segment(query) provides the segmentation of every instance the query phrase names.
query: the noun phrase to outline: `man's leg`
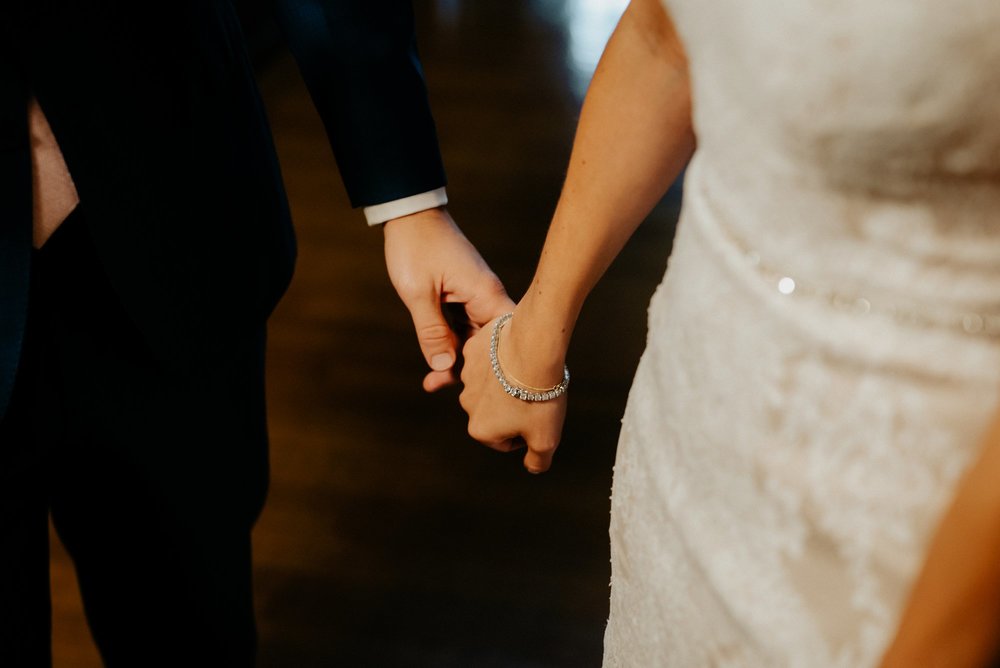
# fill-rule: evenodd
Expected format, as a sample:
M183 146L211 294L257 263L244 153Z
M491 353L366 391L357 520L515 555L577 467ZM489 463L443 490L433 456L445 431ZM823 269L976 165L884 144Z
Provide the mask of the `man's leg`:
M51 665L51 619L49 586L48 505L43 446L35 437L33 419L35 400L40 380L37 374L38 361L34 356L33 339L27 338L8 411L0 420L0 665L42 667Z
M58 532L75 562L89 624L107 666L252 666L256 648L251 586L250 530L263 501L267 475L266 440L263 394L263 328L233 342L230 354L194 372L175 370L155 360L116 298L96 258L84 221L80 217L47 244L39 261L39 287L45 302L44 325L51 333L51 355L58 361L67 439L52 452L52 516Z

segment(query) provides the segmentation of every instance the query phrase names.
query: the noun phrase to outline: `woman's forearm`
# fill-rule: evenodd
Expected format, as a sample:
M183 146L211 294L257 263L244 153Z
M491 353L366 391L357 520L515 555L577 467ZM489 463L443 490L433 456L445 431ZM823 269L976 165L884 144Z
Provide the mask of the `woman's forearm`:
M568 341L584 299L631 235L684 167L694 148L687 65L683 49L659 0L633 0L608 43L585 99L564 187L543 249L537 272L511 326L512 343L531 337L531 347L516 345L519 369L541 383L558 377Z
M883 668L918 666L949 668L978 668L989 664L1000 640L1000 415L986 436L981 454L959 484L953 503L943 518L933 539L924 565L911 593L896 636L882 663Z

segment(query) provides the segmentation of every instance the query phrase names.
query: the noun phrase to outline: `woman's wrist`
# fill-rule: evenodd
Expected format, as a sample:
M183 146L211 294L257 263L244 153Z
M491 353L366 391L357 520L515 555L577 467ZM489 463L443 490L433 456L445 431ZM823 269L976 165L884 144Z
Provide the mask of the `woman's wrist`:
M513 312L508 312L494 321L491 334L489 356L494 374L505 392L515 398L525 401L532 402L549 401L564 396L570 381L569 369L564 367L561 379L555 383L547 383L545 387L540 387L515 376L504 363L500 352L502 335L505 326L509 324L513 317Z
M516 308L513 316L504 327L499 353L504 369L521 384L528 387L553 387L562 381L571 328L569 324L549 313L540 313L533 309L530 303L525 305L523 301Z

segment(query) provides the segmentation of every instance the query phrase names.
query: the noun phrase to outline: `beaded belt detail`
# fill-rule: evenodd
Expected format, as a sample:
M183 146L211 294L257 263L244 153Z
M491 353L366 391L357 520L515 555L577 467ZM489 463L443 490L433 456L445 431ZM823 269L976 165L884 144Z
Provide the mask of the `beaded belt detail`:
M916 308L908 308L861 294L845 292L818 286L790 275L775 268L764 260L759 252L752 249L728 229L723 228L725 234L738 249L747 265L751 266L771 288L786 297L801 296L825 301L838 310L863 315L882 315L908 326L946 328L972 335L1000 338L1000 313L988 313L967 311L948 316L934 313Z

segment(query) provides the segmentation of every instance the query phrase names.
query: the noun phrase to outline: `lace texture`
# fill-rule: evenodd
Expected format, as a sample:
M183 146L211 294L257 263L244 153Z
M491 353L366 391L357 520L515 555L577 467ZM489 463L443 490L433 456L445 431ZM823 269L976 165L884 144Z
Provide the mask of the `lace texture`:
M861 667L876 665L891 636L932 534L1000 401L1000 340L933 325L967 313L1000 313L1000 40L1000 5L990 0L962 0L947 8L932 0L759 2L670 0L669 7L690 56L699 147L686 176L684 208L668 271L650 306L648 344L632 388L620 438L612 502L612 595L604 662L607 667ZM781 294L733 239L747 243L769 264L835 294L858 294L928 317L908 320L878 312L839 308L810 294Z

